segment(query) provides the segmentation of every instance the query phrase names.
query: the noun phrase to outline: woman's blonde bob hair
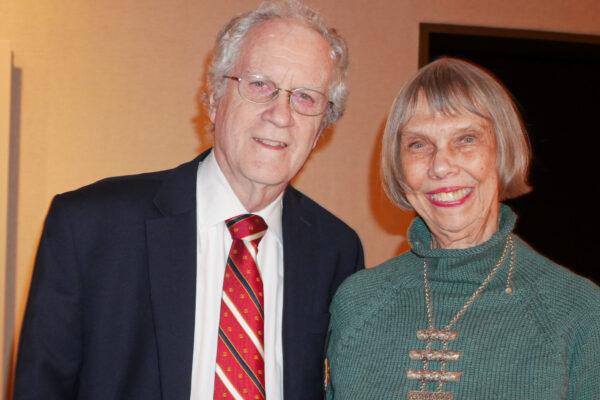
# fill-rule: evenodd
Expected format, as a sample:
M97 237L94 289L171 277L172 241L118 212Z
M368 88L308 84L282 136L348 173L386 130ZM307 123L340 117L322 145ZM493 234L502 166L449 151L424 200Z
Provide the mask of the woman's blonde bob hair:
M382 172L384 188L389 198L401 208L413 209L405 195L408 189L401 166L400 137L405 126L415 113L419 97L423 95L432 112L450 116L468 112L488 120L495 136L497 151L497 169L500 185L500 200L517 197L532 190L527 181L531 152L528 138L521 117L509 92L491 73L471 63L453 58L441 58L421 68L402 88L392 105L383 136L382 155Z

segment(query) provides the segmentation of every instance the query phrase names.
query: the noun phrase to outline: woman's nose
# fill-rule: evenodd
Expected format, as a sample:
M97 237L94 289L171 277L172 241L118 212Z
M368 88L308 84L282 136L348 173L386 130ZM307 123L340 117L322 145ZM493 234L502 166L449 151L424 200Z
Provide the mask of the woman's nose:
M458 170L456 163L455 157L450 150L446 149L437 149L433 155L430 166L429 170L429 174L432 179L444 179L455 174Z

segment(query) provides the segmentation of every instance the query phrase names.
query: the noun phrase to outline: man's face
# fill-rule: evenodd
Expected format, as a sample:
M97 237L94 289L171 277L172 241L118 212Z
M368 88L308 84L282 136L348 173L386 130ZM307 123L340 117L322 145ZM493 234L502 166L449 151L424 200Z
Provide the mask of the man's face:
M285 189L286 185L299 171L317 142L323 115L307 116L299 114L291 109L287 92L283 91L272 102L260 104L249 102L239 95L236 81L228 79L226 91L223 97L211 107L210 117L215 126L214 151L218 163L237 196L244 202L244 197L256 191L265 190L275 197ZM302 87L316 90L326 94L333 76L333 63L329 56L330 46L317 32L291 21L281 20L267 22L251 30L246 38L235 66L230 75L238 77L247 74L259 75L274 82L279 88L290 89Z

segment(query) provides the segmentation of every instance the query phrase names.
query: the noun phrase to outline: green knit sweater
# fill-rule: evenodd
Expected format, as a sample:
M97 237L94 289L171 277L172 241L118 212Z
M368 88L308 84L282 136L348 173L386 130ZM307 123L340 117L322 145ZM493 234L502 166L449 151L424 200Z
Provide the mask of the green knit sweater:
M600 399L600 288L538 254L514 235L516 255L512 294L505 293L508 271L508 258L482 295L468 310L454 328L459 334L456 340L449 343L449 349L463 352L459 360L448 363L448 370L463 372L459 382L445 383L444 390L453 393L455 400L519 399L530 400L576 399L581 400ZM343 283L333 299L327 355L331 370L331 380L327 388L327 400L407 399L407 391L420 389L419 381L407 380L407 369L420 370L424 363L411 360L408 354L410 349L424 349L424 342L417 340L416 331L427 327L423 282L423 257L428 259L435 328L443 328L482 282L496 263L516 220L515 214L506 206L501 206L499 229L487 242L475 247L464 249L430 249L431 235L423 221L417 217L408 232L412 250L375 268L358 272ZM428 390L436 390L432 383Z

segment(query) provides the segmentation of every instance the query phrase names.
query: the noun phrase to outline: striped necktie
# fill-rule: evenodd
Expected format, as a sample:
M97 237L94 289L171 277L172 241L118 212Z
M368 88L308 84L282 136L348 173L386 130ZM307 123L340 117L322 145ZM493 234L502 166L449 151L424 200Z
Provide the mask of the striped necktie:
M265 400L264 351L264 340L263 285L256 261L259 242L266 232L267 225L259 215L245 214L227 220L226 224L233 239L226 266L223 284L217 351L214 399Z

